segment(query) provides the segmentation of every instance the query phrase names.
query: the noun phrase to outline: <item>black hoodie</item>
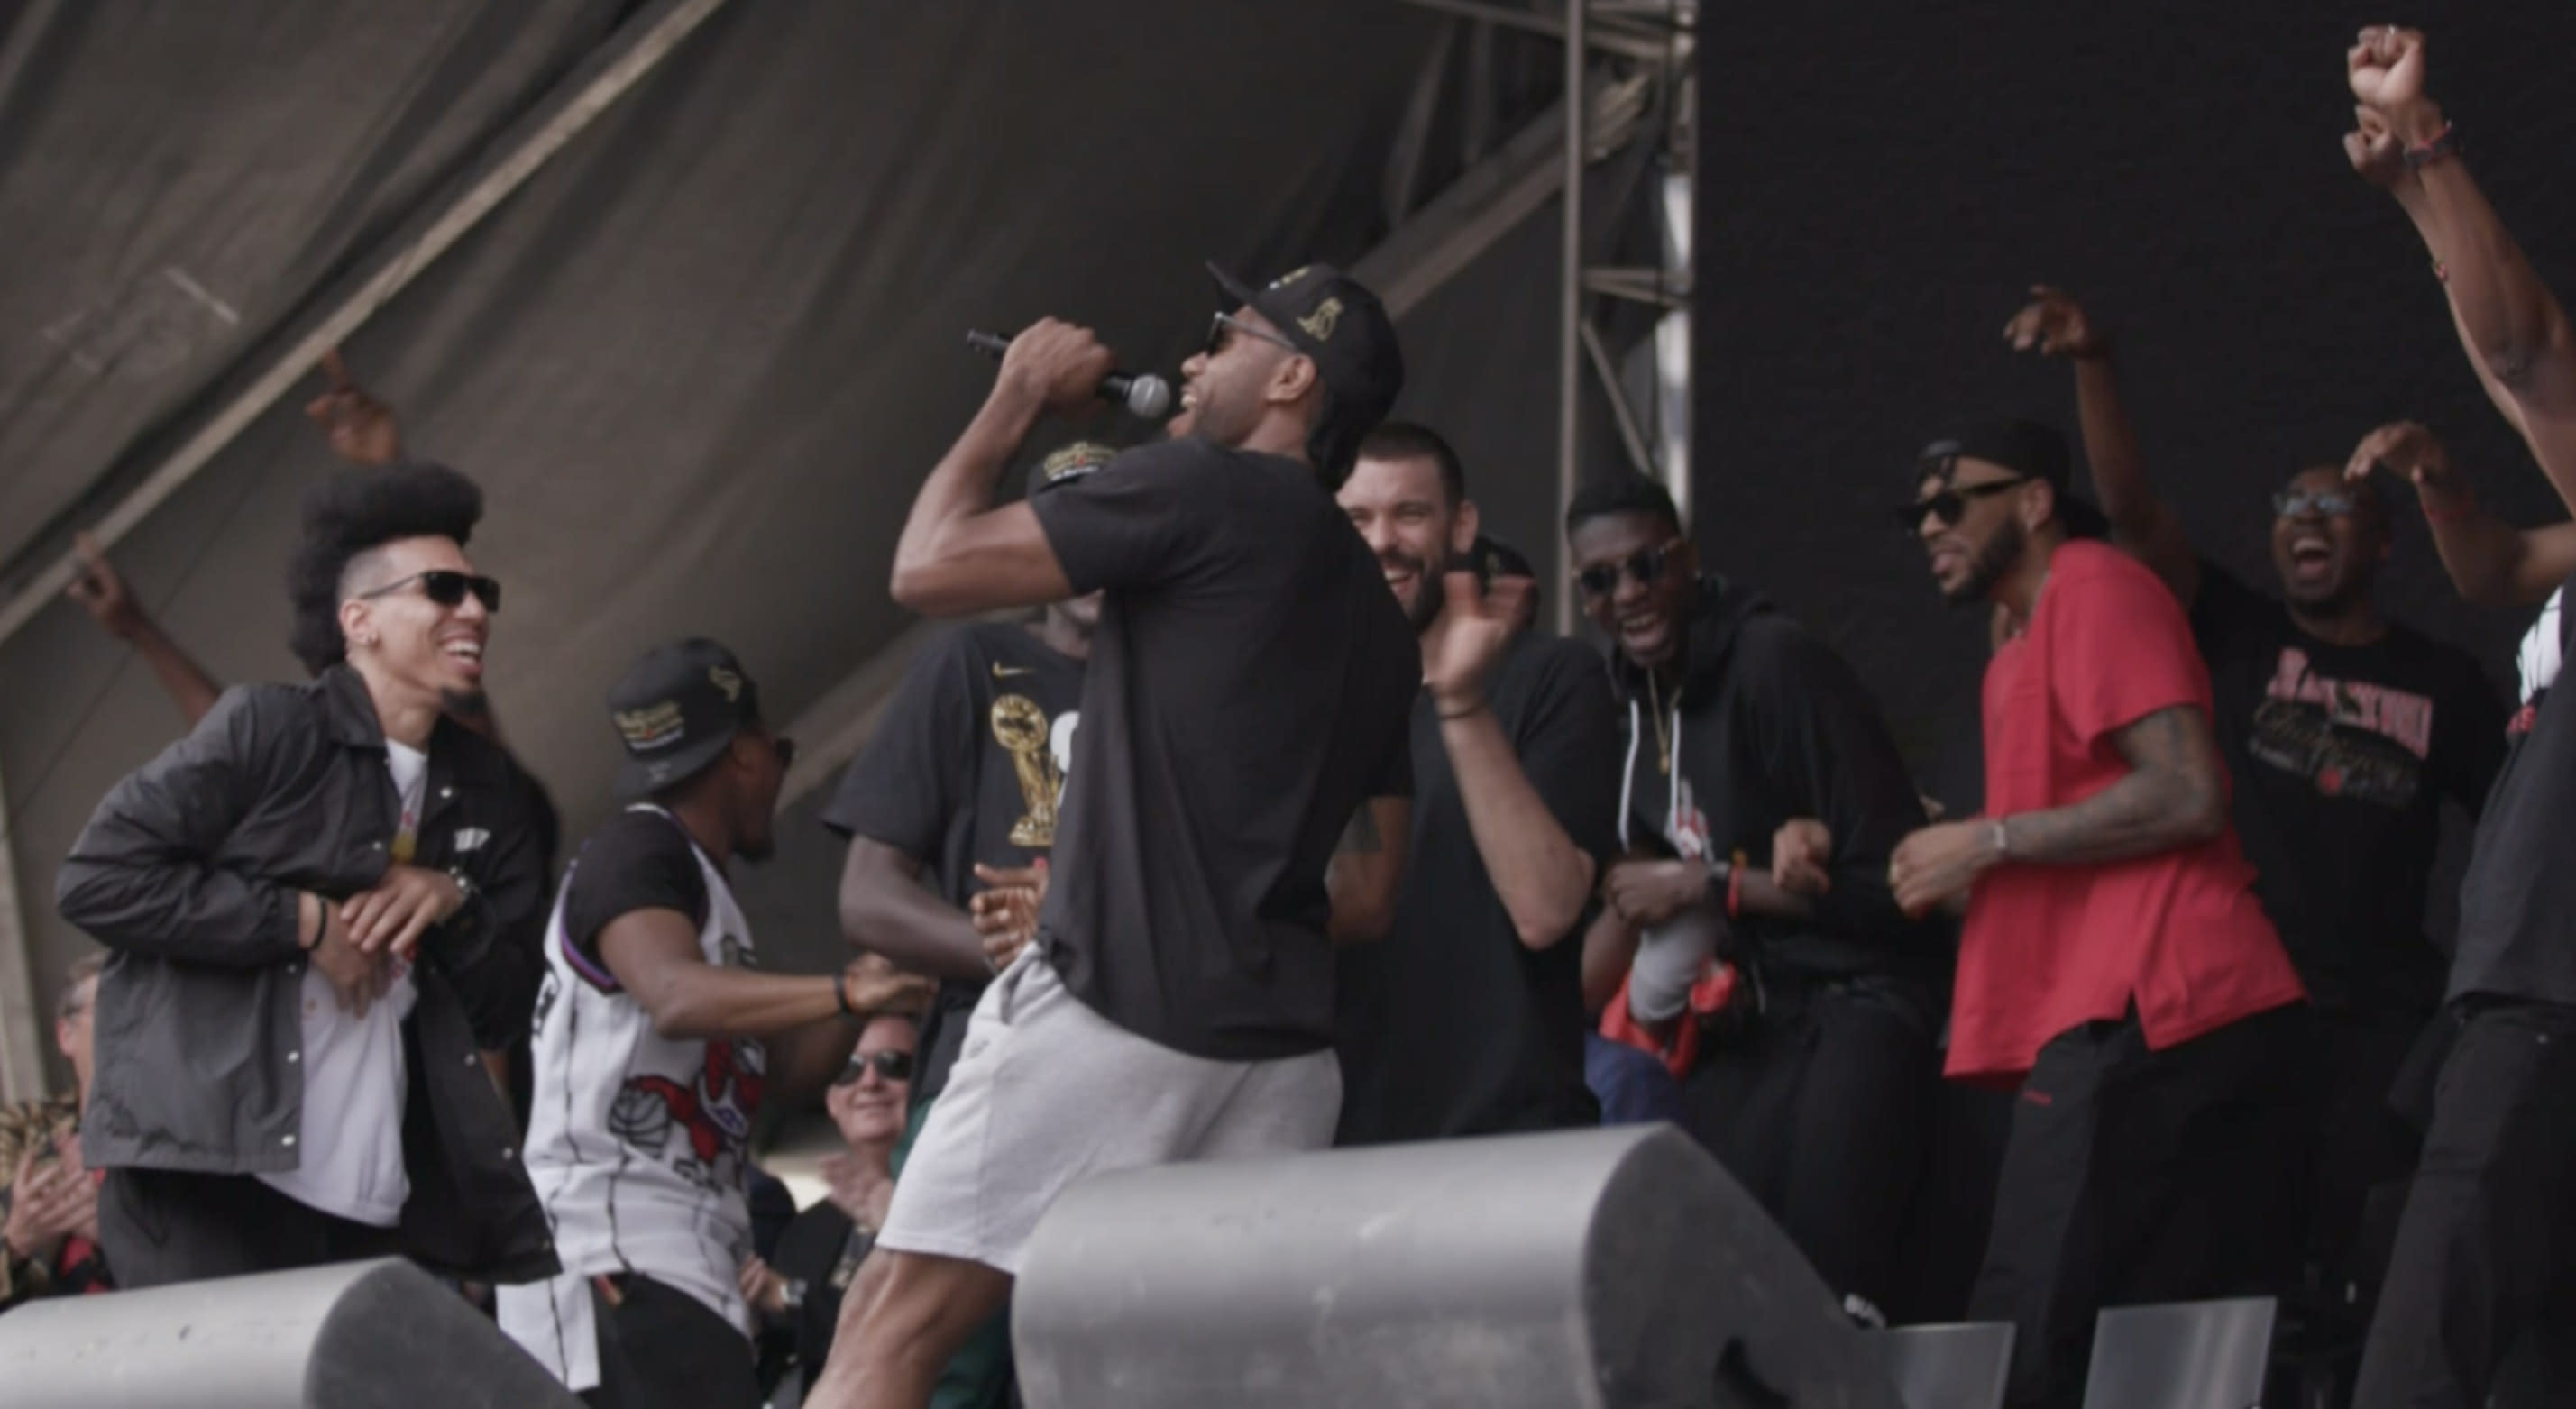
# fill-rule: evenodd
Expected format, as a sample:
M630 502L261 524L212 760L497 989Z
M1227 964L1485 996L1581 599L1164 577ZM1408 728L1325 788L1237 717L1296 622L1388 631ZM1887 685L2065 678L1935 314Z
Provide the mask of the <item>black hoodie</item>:
M1742 849L1753 866L1767 869L1775 830L1793 817L1819 818L1832 832L1831 888L1809 921L1747 916L1735 921L1736 951L1765 985L1870 977L1898 980L1919 998L1936 1001L1953 955L1942 926L1906 919L1895 903L1886 877L1891 853L1904 836L1926 823L1917 792L1871 696L1842 658L1759 595L1711 575L1698 582L1685 614L1681 690L1651 689L1645 672L1614 651L1611 671L1625 712L1626 775L1622 808L1622 841L1644 846L1688 836L1687 853L1715 860ZM1679 806L1658 760L1657 704L1677 775L1685 781Z

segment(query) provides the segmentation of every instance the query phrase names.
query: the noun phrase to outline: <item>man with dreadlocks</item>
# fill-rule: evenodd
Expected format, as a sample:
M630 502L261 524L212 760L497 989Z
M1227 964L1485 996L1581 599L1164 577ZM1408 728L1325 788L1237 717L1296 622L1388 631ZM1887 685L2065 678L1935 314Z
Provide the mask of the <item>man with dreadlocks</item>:
M478 698L499 584L475 572L462 546L482 512L479 488L444 466L413 464L341 473L310 492L288 576L295 650L314 680L229 689L191 733L109 791L56 877L60 912L112 951L96 997L97 1067L82 1142L89 1162L104 1169L99 1235L123 1287L142 1287L401 1252L447 1275L508 1281L553 1271L547 1230L517 1155L510 1112L473 1055L527 1028L535 988L529 928L543 922L543 837L525 788L496 744L452 722L454 705Z

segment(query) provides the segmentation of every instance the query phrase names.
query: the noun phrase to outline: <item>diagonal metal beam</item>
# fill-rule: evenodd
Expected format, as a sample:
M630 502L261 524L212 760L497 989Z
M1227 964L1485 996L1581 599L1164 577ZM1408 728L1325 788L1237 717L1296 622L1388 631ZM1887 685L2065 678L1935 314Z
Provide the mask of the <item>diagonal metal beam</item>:
M225 402L90 529L103 547L112 547L185 484L313 368L324 351L346 339L478 224L702 25L727 0L657 0L632 17L496 143L494 152L461 181L454 195L413 217L335 291L332 297L242 390ZM74 578L77 561L68 551L26 582L0 609L0 641L13 635L60 595Z
M1454 180L1352 266L1353 275L1378 293L1391 315L1400 318L1560 192L1565 183L1566 105L1561 101L1527 123L1492 154ZM1614 78L1599 70L1590 76L1586 144L1593 153L1618 149L1636 136L1650 107L1651 77Z
M1574 28L1585 48L1646 60L1663 60L1678 51L1686 54L1692 38L1687 31L1668 28L1662 31L1623 21L1625 16L1606 12L1596 17L1589 14L1578 18ZM1529 10L1517 9L1488 0L1403 0L1417 7L1563 40L1568 32L1568 20Z

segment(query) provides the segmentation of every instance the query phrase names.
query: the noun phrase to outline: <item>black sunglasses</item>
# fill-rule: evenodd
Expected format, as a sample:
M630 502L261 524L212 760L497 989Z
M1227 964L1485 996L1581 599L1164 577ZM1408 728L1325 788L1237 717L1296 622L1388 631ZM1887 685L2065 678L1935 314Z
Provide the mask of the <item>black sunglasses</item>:
M855 1054L833 1084L838 1087L854 1084L863 1078L868 1068L873 1065L879 1077L888 1083L908 1081L914 1070L914 1054L896 1049L885 1049L870 1053Z
M2028 477L2015 477L2010 479L1946 488L1930 496L1905 505L1895 511L1898 521L1907 531L1919 533L1925 518L1937 515L1946 524L1957 526L1970 500L1998 494L2030 482Z
M1642 586L1650 585L1663 576L1675 552L1683 546L1684 540L1678 536L1660 545L1639 550L1618 561L1591 565L1576 573L1576 581L1585 593L1594 597L1607 597L1616 590L1622 571L1632 577Z
M1206 356L1213 358L1221 353L1231 333L1237 332L1254 339L1268 342L1292 352L1302 354L1304 350L1283 337L1263 331L1237 319L1228 313L1220 311L1213 315L1206 341L1202 350Z
M461 605L469 591L479 600L488 614L500 611L501 586L494 578L449 570L427 570L357 595L359 600L370 600L391 594L416 583L425 598L440 606L451 608Z

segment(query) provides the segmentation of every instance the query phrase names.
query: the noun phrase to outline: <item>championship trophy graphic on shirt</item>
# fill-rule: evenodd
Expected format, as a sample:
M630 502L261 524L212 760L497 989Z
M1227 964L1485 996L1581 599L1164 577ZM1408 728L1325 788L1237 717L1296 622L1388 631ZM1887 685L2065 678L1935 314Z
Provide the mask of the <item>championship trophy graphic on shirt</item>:
M1014 825L1008 837L1013 845L1035 849L1052 847L1064 776L1049 747L1050 733L1048 719L1041 708L1025 696L1007 694L995 698L990 715L994 737L1012 756L1026 811Z

